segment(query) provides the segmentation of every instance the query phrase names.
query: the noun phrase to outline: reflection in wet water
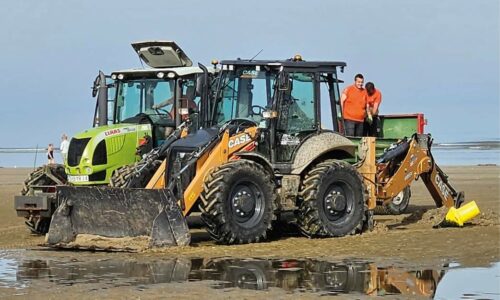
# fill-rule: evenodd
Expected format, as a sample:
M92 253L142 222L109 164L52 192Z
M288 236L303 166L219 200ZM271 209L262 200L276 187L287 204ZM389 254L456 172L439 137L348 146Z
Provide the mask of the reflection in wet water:
M264 290L275 287L291 292L313 292L323 294L357 294L380 295L392 294L433 296L444 272L442 268L438 270L421 270L409 271L393 267L378 267L372 263L360 261L350 261L332 262L307 259L299 260L220 259L169 259L144 262L133 259L89 259L83 260L52 258L50 259L9 259L10 267L0 272L0 286L4 286L21 288L36 283L47 283L59 285L68 285L94 283L116 287L126 285L134 286L162 283L194 281L205 281L213 288L219 289L234 288ZM15 268L12 262L16 262Z

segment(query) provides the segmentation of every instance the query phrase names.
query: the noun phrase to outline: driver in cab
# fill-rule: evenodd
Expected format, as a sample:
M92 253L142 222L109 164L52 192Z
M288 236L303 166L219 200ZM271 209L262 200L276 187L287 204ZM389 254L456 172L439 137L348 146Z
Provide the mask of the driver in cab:
M186 89L185 93L181 96L180 101L180 106L183 108L187 108L190 110L196 110L198 106L194 100L196 96L196 93L195 86L188 86ZM174 95L171 96L171 97L159 103L152 106L152 109L157 110L167 106L175 104L174 103ZM174 118L174 114L173 114L172 110L168 113L170 114L172 118ZM185 118L183 115L183 119Z

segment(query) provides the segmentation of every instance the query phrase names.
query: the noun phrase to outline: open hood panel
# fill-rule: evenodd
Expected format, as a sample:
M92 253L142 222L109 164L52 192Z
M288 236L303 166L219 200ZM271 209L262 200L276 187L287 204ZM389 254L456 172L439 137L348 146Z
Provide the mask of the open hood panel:
M136 42L131 44L134 49L141 59L143 61L148 65L153 68L182 67L188 67L192 66L192 62L178 45L173 41L144 41L140 42Z

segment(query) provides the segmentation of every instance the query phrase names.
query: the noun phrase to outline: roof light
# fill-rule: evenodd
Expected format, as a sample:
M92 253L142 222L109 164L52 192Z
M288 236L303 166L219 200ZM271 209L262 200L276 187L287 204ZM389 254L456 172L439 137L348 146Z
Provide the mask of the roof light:
M165 73L163 72L159 72L155 75L157 75L157 77L161 79L165 77Z
M177 75L173 72L169 72L168 74L167 72L167 77L169 78L173 78Z
M112 74L111 77L112 80L116 80L117 79L117 75L116 74Z
M303 60L301 55L299 54L297 54L293 57L293 61L302 61Z
M123 80L124 78L124 74L120 74L116 77L120 80Z

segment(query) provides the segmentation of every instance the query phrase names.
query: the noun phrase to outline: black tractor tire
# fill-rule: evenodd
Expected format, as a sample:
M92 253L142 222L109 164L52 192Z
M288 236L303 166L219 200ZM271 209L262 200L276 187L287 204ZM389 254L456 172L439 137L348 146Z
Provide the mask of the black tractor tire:
M315 290L336 293L349 293L356 292L363 293L366 288L366 284L370 279L369 264L360 262L335 262L309 260L304 267L304 271L306 279Z
M58 179L61 183L66 184L67 182L67 176L65 172L64 165L56 164L52 164L39 167L29 174L23 183L23 188L20 195L34 195L33 186L39 185L44 186L52 186L54 187L59 184L47 175L47 172L49 172ZM47 233L49 229L51 218L49 217L42 217L38 214L31 214L24 223L33 234L42 235ZM53 192L53 196L48 196L56 199L55 189L51 191L51 187L41 187L41 192L49 194Z
M337 160L327 160L316 165L306 173L301 186L300 193L302 201L297 212L297 219L299 227L304 235L311 237L338 237L353 234L360 233L366 225L368 214L365 213L366 206L367 192L360 175L354 167L345 161Z
M229 259L220 260L215 259L203 265L203 269L212 271L205 273L202 280L212 280L219 283L226 288L234 288L260 290L267 290L274 281L273 275L277 274L273 270L272 262L268 260L251 260Z
M272 224L276 217L276 201L275 185L269 173L258 163L242 159L226 163L214 169L205 180L200 198L200 205L201 217L205 224L207 231L216 242L223 244L240 244L264 241L272 228Z
M411 196L411 191L410 186L407 186L395 197L386 205L384 205L384 208L386 212L386 214L398 215L404 213L406 210L408 208Z
M109 186L113 187L122 188L145 188L157 170L161 163L161 161L157 160L152 162L146 162L142 161L129 165L121 167L114 171L112 176L110 180Z
M32 172L28 176L23 183L23 188L20 195L29 195L32 185L55 185L56 183L49 177L44 175L49 167L51 173L58 178L61 182L66 183L67 181L67 174L66 176L64 165L58 164L53 164L49 165L45 165L37 168Z

